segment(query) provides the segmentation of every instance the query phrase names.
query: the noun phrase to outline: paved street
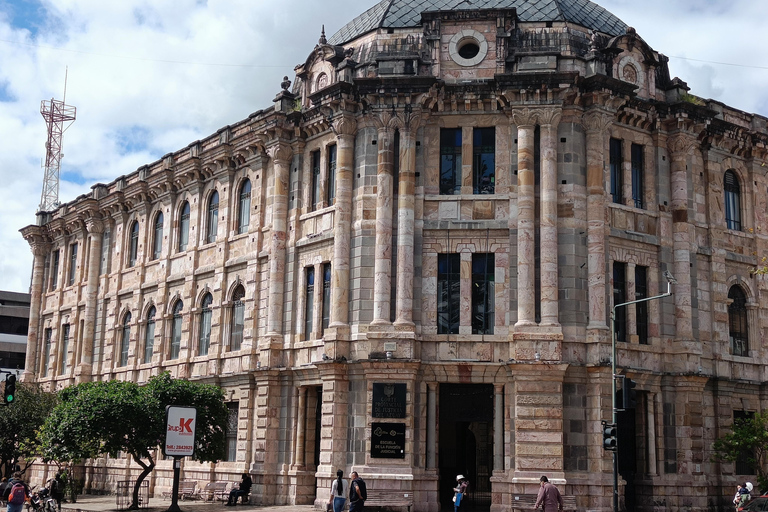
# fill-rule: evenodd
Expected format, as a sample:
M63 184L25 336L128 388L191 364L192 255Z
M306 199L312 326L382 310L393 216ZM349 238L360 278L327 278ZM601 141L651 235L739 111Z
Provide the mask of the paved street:
M225 512L233 510L244 510L258 512L282 512L295 511L308 512L318 510L310 505L269 506L265 507L239 505L235 508L225 507L222 502L185 501L179 501L179 506L182 512ZM62 503L62 511L105 512L117 511L116 496L104 496L82 495L77 498L77 503ZM149 508L141 510L151 512L165 512L172 502L159 497L150 499Z

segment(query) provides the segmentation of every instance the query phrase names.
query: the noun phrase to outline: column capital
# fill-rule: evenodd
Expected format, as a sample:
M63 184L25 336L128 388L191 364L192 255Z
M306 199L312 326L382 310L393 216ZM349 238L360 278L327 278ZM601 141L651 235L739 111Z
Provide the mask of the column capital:
M86 229L89 234L100 234L104 232L105 228L104 224L101 219L94 218L90 218L86 220Z
M582 122L588 134L593 134L602 135L613 122L614 120L614 115L605 111L599 110L593 110L584 113L582 117Z
M687 133L679 132L667 138L667 147L673 156L685 156L693 154L693 150L696 146L697 142L694 136Z
M37 226L27 226L21 230L22 235L29 244L32 252L36 256L43 256L48 253L52 247L48 238L45 234L44 228Z
M349 136L355 136L357 129L357 122L353 115L348 113L343 113L343 114L333 119L332 124L332 128L334 132L339 138Z
M291 146L288 142L279 139L270 143L270 144L266 149L267 155L277 164L288 165L293 157L293 150Z

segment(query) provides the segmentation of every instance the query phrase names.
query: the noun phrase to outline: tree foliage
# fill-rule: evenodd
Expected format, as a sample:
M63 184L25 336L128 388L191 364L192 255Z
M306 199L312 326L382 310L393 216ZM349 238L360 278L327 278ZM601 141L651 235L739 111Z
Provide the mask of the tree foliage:
M722 460L732 462L742 458L754 468L757 473L758 487L762 490L768 489L768 475L766 471L766 459L768 455L768 411L749 417L735 419L732 431L714 442L713 448L716 460Z
M26 467L33 463L40 448L37 436L38 431L57 402L57 397L55 393L43 391L38 385L19 382L17 386L16 400L9 406L0 406L0 468L3 477L9 477L12 472L12 468L23 460Z
M82 383L60 391L60 402L49 417L42 430L42 440L45 460L78 461L106 454L116 457L119 451L127 452L142 470L134 486L132 508L138 508L138 493L142 481L155 467L153 453L164 441L166 432L165 419L166 406L171 405L196 407L197 411L194 459L200 461L217 461L224 456L228 412L222 390L216 386L171 378L168 372L154 377L143 387L132 382L112 381Z

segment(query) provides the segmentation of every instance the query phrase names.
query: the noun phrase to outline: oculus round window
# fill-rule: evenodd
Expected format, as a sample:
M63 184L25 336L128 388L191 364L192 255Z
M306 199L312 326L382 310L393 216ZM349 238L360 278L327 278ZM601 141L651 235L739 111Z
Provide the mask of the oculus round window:
M463 29L452 37L449 43L449 53L450 57L453 61L461 66L467 67L476 65L483 61L488 52L488 44L484 36L480 32L470 29Z

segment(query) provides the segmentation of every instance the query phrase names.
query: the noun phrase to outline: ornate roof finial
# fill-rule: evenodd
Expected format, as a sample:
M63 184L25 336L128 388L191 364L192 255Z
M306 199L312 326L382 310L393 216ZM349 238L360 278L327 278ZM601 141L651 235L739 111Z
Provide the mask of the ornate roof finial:
M324 23L322 26L321 36L318 42L319 42L319 44L323 45L327 44L327 41L324 29Z
M289 76L284 76L283 80L281 84L281 88L285 91L287 91L291 84L291 82L288 77Z

